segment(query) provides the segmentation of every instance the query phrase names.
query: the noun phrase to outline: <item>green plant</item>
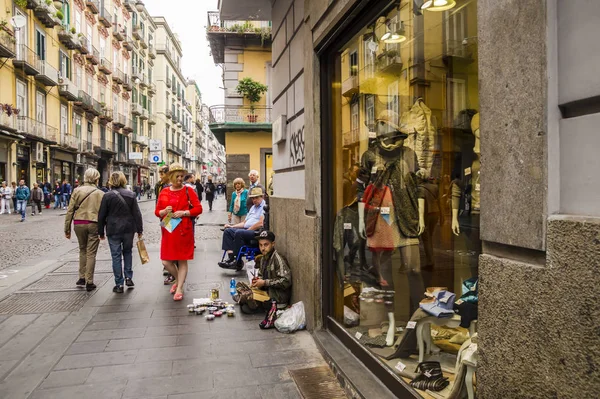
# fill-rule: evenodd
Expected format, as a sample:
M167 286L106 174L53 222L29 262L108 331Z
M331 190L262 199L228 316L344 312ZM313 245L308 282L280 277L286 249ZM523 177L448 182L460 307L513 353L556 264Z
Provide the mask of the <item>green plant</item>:
M242 95L251 103L250 108L254 113L254 103L255 103L261 100L263 94L267 93L268 87L254 80L250 77L240 79L236 88L237 92Z
M56 17L62 21L64 19L64 15L62 11L58 10L55 15Z
M71 27L70 31L72 34L76 34L76 30L75 27Z
M27 4L27 0L15 0L15 4L19 7L22 8L26 8Z
M45 0L45 2L48 6L52 5L53 1L52 3L52 0Z

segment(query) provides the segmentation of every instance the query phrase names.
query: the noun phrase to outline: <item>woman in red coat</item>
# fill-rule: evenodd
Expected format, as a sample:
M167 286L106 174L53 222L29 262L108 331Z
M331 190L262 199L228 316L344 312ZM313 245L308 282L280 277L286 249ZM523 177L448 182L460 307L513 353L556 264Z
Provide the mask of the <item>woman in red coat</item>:
M194 237L191 219L196 217L202 213L202 207L194 190L183 185L183 177L187 173L180 163L173 163L169 169L169 178L172 185L161 190L156 205L155 214L162 220L169 214L175 219L180 218L181 222L170 233L163 225L162 229L161 252L161 259L164 266L171 275L176 276L176 280L171 289L175 301L183 300L183 289L188 269L188 261L194 258ZM174 266L176 260L178 267Z

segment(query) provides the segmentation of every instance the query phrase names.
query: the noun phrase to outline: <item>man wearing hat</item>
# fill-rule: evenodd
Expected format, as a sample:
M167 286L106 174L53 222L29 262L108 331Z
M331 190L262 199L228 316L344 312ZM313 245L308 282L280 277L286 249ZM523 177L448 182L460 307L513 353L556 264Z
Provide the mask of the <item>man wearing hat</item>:
M255 237L256 232L263 227L265 202L263 188L256 187L251 190L249 197L252 201L253 205L249 211L244 222L233 225L226 224L223 236L222 245L222 249L227 252L229 258L224 261L219 263L219 267L230 269L241 269L243 262L236 260L237 255L242 247L249 244Z

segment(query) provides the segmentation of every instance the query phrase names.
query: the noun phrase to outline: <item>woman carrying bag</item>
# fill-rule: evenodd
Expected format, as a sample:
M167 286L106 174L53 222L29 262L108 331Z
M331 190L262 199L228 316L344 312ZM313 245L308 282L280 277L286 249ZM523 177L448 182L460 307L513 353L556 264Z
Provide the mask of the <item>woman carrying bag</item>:
M194 240L192 220L202 213L202 208L195 190L183 185L184 175L188 172L178 163L172 163L169 169L169 178L172 185L163 189L159 195L155 211L156 216L161 219L162 232L161 247L161 258L163 265L171 275L176 276L176 280L170 291L174 296L175 301L183 300L183 289L188 270L188 260L192 260L194 256ZM177 268L173 262L177 262Z
M246 216L248 212L246 205L248 193L248 189L245 189L245 184L243 178L236 178L233 183L234 191L232 195L228 213L228 220L230 224L238 224L245 221Z

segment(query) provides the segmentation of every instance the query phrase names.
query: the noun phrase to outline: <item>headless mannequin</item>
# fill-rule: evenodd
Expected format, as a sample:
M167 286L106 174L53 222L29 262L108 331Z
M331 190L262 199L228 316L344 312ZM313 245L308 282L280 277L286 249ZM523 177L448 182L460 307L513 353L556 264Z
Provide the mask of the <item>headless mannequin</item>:
M379 277L380 286L387 288L392 281L383 280L382 273L383 269L395 270L407 270L410 290L411 307L417 307L424 291L423 282L420 271L420 260L418 238L425 229L425 198L418 198L416 204L418 208L414 214L418 215L418 226L416 230L416 237L406 236L402 233L402 223L411 224L415 221L402 221L403 214L395 206L376 208L380 205L371 206L370 210L374 209L383 215L387 215L386 221L392 218L391 227L399 230L394 232L401 244L394 244L394 248L389 248L389 244L382 249L373 250L374 266ZM411 150L403 149L404 139L408 136L400 132L400 128L393 122L393 114L389 111L384 111L377 121L377 130L378 144L374 154L365 153L363 157L380 159L383 163L374 162L366 163L366 167L371 169L371 180L378 180L376 187L391 190L392 197L401 196L403 190L408 190L408 183L403 179L410 179L410 173L402 174L402 179L399 186L392 184L398 182L397 175L395 179L390 176L399 169L404 170L402 166L398 166L406 152ZM393 301L385 301L389 324L386 336L386 345L392 347L396 330ZM365 221L365 207L369 204L359 202L359 234L367 240ZM392 264L392 255L395 249L399 249L401 264ZM388 180L381 181L378 177L380 173L388 176ZM394 216L396 212L400 212L398 216ZM377 223L386 223L380 220Z

